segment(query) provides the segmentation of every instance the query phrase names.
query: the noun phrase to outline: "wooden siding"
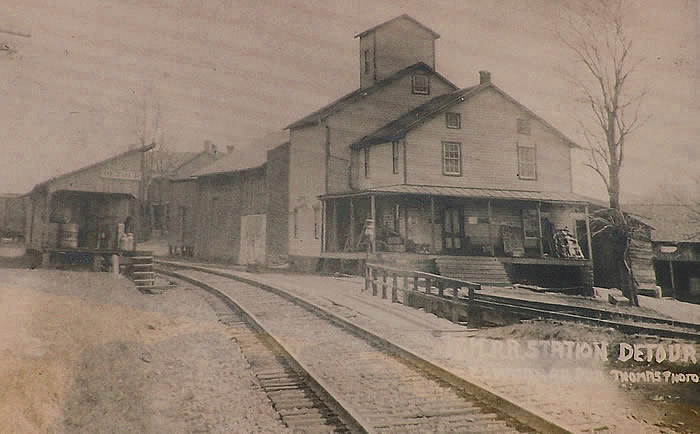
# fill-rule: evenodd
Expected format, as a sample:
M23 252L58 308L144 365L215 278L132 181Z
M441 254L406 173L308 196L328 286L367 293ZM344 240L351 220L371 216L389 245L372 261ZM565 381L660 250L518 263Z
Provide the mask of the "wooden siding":
M365 38L374 36L376 40L376 80L381 80L408 66L418 62L422 62L434 68L434 37L429 31L408 20L396 20L378 28Z
M168 206L168 224L166 228L168 233L168 241L170 245L179 247L184 246L190 247L194 246L198 208L196 205L197 199L197 179L192 180L172 182L166 199ZM184 209L184 219L182 214Z
M342 192L350 190L350 176L358 176L354 172L349 174L349 164L351 157L350 144L384 125L405 112L427 101L438 93L445 93L453 90L449 85L436 77L431 80L431 95L415 95L411 93L411 76L406 76L369 95L364 99L328 117L324 123L290 130L291 149L290 154L289 253L293 255L308 256L319 256L321 249L320 237L314 237L314 207L320 208L318 196L331 192ZM328 165L326 161L326 143L327 139L331 155ZM295 209L297 226L296 239L294 235Z
M291 130L290 135L291 149L290 147L289 202L288 237L289 241L289 254L301 256L319 256L321 249L321 240L314 237L313 217L313 206L321 206L317 196L325 193L325 126L315 125ZM297 227L295 232L295 221Z
M375 33L373 32L360 38L360 52L359 50L360 58L360 88L366 88L371 86L376 82L375 77ZM369 71L365 73L365 51L367 51L369 59Z
M67 176L61 177L48 183L49 187L51 191L65 190L104 193L117 193L130 194L138 199L139 193L139 180L116 179L102 176L102 170L121 171L127 172L141 176L141 160L143 153L139 152L132 152L121 157Z
M267 209L267 195L265 177L265 168L263 167L237 173L230 176L216 176L199 178L197 190L199 199L195 241L195 256L207 259L223 260L237 263L240 249L240 232L241 216L252 214L265 214Z
M266 223L267 254L274 256L287 255L289 242L288 236L289 198L289 178L290 146L287 142L268 152L268 159L266 173L269 198Z
M440 113L407 134L407 184L454 186L539 191L571 191L571 164L569 147L557 136L535 120L531 119L531 135L517 134L517 120L528 117L526 113L494 90L487 89L463 102L452 107L448 111L461 114L461 129L446 129L445 113ZM443 176L442 157L442 141L461 142L462 164L462 176ZM536 146L537 180L518 179L518 146Z
M386 186L390 185L403 184L403 147L403 143L399 143L398 152L399 174L393 173L393 166L392 143L383 143L369 148L369 176L366 177L364 171L364 164L365 154L364 150L356 151L358 163L357 168L354 172L355 176L353 186L360 189L377 186Z
M352 152L349 145L383 126L403 114L420 105L425 103L435 96L453 91L451 87L436 76L431 76L431 95L418 95L412 93L411 82L411 76L407 75L376 92L369 95L361 101L328 118L327 123L330 130L329 134L331 155L335 158L350 162L354 158L359 151ZM357 187L360 180L364 175L362 161L360 165L352 164L350 171L351 180L347 176L348 168L339 165L332 167L328 177L338 180L346 177L343 183L335 183L329 186L329 193L349 191L351 182L353 187ZM389 164L391 164L391 155L389 155ZM400 162L403 166L403 156Z

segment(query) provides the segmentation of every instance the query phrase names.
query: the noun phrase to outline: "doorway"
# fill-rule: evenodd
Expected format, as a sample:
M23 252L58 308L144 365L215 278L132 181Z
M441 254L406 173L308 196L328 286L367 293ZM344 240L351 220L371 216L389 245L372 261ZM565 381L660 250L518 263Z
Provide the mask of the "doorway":
M449 254L457 254L463 252L463 239L464 235L463 220L463 214L461 209L453 208L446 208L443 212L443 244L445 252Z

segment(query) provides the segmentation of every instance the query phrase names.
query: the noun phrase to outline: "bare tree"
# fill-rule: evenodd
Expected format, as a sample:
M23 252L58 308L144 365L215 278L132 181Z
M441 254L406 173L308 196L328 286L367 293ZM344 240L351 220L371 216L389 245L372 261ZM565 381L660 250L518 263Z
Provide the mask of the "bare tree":
M175 168L176 161L169 149L174 140L165 135L162 120L160 103L154 95L153 90L148 88L137 103L134 126L136 141L135 145L142 147L153 144L153 150L143 157L142 166L142 181L140 195L141 208L140 217L140 226L145 229L144 224L151 228L157 225L155 211L153 205L160 200L162 184Z
M568 0L565 4L563 26L558 32L559 38L573 55L577 71L570 73L569 78L577 93L577 100L587 108L585 117L574 116L582 130L587 145L588 159L584 164L600 176L607 190L610 209L599 214L594 220L594 235L606 234L621 245L619 263L622 289L633 305L638 305L637 292L637 283L634 277L629 253L630 241L633 232L628 219L620 209L620 172L623 165L628 138L643 122L640 113L645 91L630 91L630 78L642 61L633 54L633 39L629 33L626 24L631 5L627 0Z
M633 92L629 90L628 82L642 60L633 56L633 40L626 28L626 15L629 11L629 2L625 0L570 0L566 3L565 28L559 31L559 38L571 51L582 74L571 74L570 78L577 91L578 101L587 107L588 117L576 117L587 144L589 158L584 164L596 172L605 184L608 193L610 208L620 209L620 171L623 165L628 136L634 132L644 121L640 116L640 109L645 95L644 91Z

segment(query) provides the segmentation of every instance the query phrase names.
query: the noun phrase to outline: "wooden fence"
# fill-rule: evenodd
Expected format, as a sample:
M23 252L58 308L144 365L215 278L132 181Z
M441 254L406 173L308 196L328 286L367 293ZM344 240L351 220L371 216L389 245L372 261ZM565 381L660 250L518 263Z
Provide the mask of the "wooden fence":
M387 299L389 288L391 292L391 302L399 302L398 292L403 291L402 303L406 304L411 291L429 296L434 296L452 301L455 305L453 311L457 312L458 298L462 289L468 289L469 304L473 304L475 290L481 290L480 284L428 273L415 271L397 269L380 265L367 263L365 271L365 283L363 291L369 291L371 287L373 296L378 296L380 287L382 299ZM456 313L453 316L453 321L457 322ZM401 286L398 285L401 278Z

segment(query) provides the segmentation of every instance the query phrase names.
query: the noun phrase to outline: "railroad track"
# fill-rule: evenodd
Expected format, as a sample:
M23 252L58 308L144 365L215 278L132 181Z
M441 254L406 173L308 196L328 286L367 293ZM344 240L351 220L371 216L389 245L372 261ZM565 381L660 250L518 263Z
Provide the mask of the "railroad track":
M184 280L208 291L208 298L223 321L235 327L242 351L254 367L259 366L258 378L286 423L282 410L292 410L297 419L305 423L314 418L314 429L302 428L307 432L445 432L568 432L568 430L532 412L463 380L303 300L269 287L265 290L216 273L158 267L157 272ZM270 361L269 352L275 353L277 363L293 368L285 370ZM250 322L253 331L242 331L241 322ZM315 416L306 418L306 411ZM308 390L314 393L310 399Z
M700 342L700 324L689 323L654 317L575 306L489 295L478 294L474 295L474 303L483 308L509 312L520 316L579 322L602 327L612 327L625 333L650 335L669 338L680 338Z
M324 390L306 375L305 370L268 334L249 316L227 297L221 293L206 286L199 285L197 280L173 273L161 270L159 274L167 274L170 279L181 280L202 288L201 296L211 306L220 322L229 327L231 337L236 343L241 353L249 364L252 372L284 424L295 432L332 433L345 433L362 430L351 415L345 413L342 406L326 395Z

